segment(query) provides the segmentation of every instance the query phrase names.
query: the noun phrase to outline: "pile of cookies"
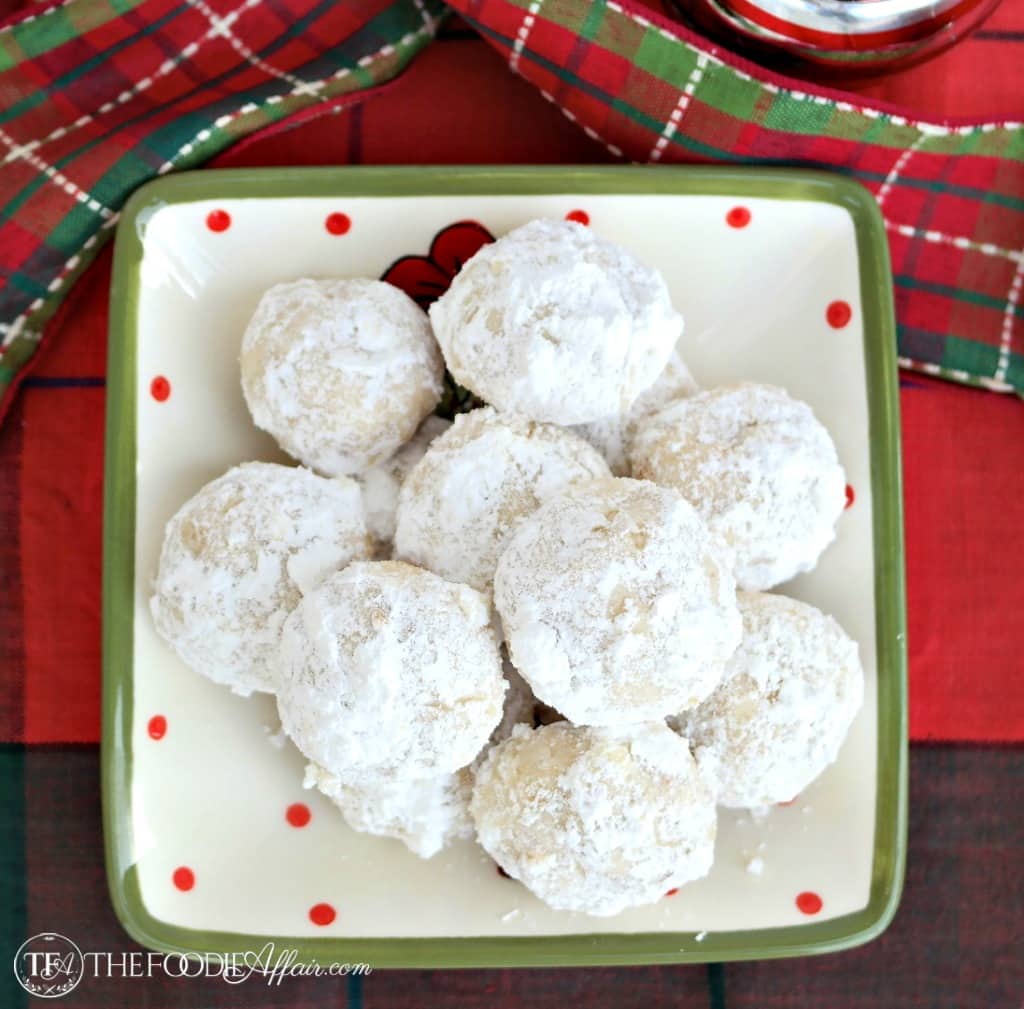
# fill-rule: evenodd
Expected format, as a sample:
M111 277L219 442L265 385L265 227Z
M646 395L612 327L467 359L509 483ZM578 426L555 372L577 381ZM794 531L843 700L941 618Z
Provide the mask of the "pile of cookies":
M500 866L553 908L605 915L656 901L668 890L707 874L714 857L716 806L753 807L791 800L834 760L862 700L863 676L856 645L834 620L808 605L768 591L814 566L832 539L845 501L845 478L832 439L807 406L778 388L750 383L699 391L676 348L684 325L660 274L580 223L539 219L480 249L426 314L399 289L371 279L297 280L267 290L244 334L240 356L242 389L256 426L269 432L300 467L253 462L237 466L199 491L168 523L151 604L157 630L190 668L243 694L261 690L275 694L283 729L309 762L306 781L333 799L352 828L399 839L424 858L458 838L476 838ZM435 416L446 370L485 405L447 421Z

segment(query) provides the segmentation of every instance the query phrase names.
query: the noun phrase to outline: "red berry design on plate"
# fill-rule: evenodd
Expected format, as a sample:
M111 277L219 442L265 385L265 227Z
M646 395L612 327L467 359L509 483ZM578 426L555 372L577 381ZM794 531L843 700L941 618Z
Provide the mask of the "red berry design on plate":
M800 892L795 901L797 908L803 913L807 915L814 915L820 912L823 906L822 898L816 893L810 891Z
M336 911L330 904L324 903L318 903L309 909L309 917L311 922L319 926L326 926L331 924L336 918Z
M331 235L338 236L345 235L351 228L351 220L348 215L340 212L335 212L328 215L325 221L325 228Z
M207 229L215 233L221 233L227 231L231 224L231 216L227 211L220 209L215 209L208 214L206 220Z
M292 827L299 828L306 826L311 821L311 812L306 804L302 803L293 803L287 807L285 815L287 821Z
M851 485L847 484L845 488L845 509L848 509L852 507L855 501L855 493L854 489Z
M172 877L173 884L179 890L185 892L189 891L195 886L195 876L193 871L187 866L181 866L174 870Z
M162 715L154 715L149 719L147 727L148 735L154 740L160 740L165 736L167 728L167 723L166 718Z
M169 381L165 376L159 375L152 379L150 386L150 391L153 399L159 402L164 402L169 398L171 391L171 386Z
M678 893L678 889L679 888L675 887L668 890L664 895L666 897L672 897Z
M575 209L568 212L565 216L566 220L578 223L585 226L589 225L590 221L589 213L581 209Z
M484 245L494 241L494 236L476 221L461 221L442 229L433 239L427 256L410 255L399 258L382 275L381 279L399 288L425 309L447 290L452 280L466 262Z
M846 301L836 300L829 304L826 311L826 318L829 325L835 329L840 329L845 327L850 321L852 317L852 310L850 306Z
M726 216L726 222L731 228L738 229L744 228L750 223L752 214L746 206L735 206L729 210Z

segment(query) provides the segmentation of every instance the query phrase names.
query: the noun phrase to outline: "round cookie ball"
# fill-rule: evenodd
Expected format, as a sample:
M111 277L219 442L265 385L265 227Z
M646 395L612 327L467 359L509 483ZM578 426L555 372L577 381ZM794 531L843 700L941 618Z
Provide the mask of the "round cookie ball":
M378 557L385 558L390 554L395 534L398 498L401 487L408 474L424 455L431 442L451 426L451 422L440 417L432 415L425 419L411 440L400 448L391 458L354 477L362 489L367 528L375 543L375 552Z
M523 521L499 561L494 581L494 597L512 660L539 699L578 724L600 725L657 720L698 703L716 687L741 635L734 582L726 556L691 505L674 492L643 481L610 478L577 485Z
M703 703L673 720L673 725L693 746L702 762L715 769L719 804L732 807L753 807L791 801L834 761L863 699L864 678L856 644L833 618L807 604L779 595L740 592L739 603L744 629L743 642L729 663L722 683Z
M451 429L434 441L402 485L398 503L395 548L397 557L421 565L447 578L489 593L500 552L519 523L545 502L576 483L610 474L607 466L597 451L574 434L553 425L537 423L513 414L500 414L490 407L457 416Z
M408 564L386 561L356 563L325 580L316 591L307 594L285 623L281 638L281 666L278 705L283 729L305 756L325 770L347 781L362 775L397 773L413 777L441 776L471 763L500 719L506 686L487 601L475 591Z
M256 426L270 433L284 450L307 465L329 475L356 473L384 461L412 437L421 421L434 410L442 394L443 363L426 315L405 293L387 283L366 279L302 279L273 286L264 293L243 336L240 359L243 394Z
M535 220L480 249L457 274L447 292L430 307L430 317L450 371L461 384L501 411L518 412L532 419L563 424L585 423L624 413L662 371L681 332L683 319L673 308L663 277L623 248L572 221Z
M189 667L240 694L276 690L278 662L277 648L282 625L303 594L315 588L325 576L353 560L369 557L371 546L365 528L359 488L349 478L326 479L301 468L254 462L237 466L205 486L178 510L166 527L150 608L157 631Z
M602 728L574 726L561 721L535 730L518 726L509 739L494 748L478 772L470 806L479 841L500 866L552 908L604 916L658 901L667 891L705 875L712 866L716 828L715 802L685 742L662 723Z
M412 778L404 774L377 774L347 781L325 772L313 764L307 766L306 787L315 786L338 806L350 826L357 831L398 839L420 858L429 858L456 840L473 838L474 832L469 807L476 770L492 746L508 737L516 724L532 724L534 699L528 687L507 662L504 673L508 684L501 721L493 731L487 743L471 764L453 773L427 778Z
M636 429L641 420L656 413L675 400L695 394L700 390L677 349L672 354L661 374L652 386L642 392L628 412L588 424L576 426L573 430L601 453L615 476L631 476L629 453Z
M717 388L674 403L640 423L632 444L631 459L634 475L676 489L697 507L710 527L734 551L734 570L739 587L752 590L769 589L813 568L835 534L835 525L845 505L845 476L830 435L806 403L793 399L783 389L751 382Z

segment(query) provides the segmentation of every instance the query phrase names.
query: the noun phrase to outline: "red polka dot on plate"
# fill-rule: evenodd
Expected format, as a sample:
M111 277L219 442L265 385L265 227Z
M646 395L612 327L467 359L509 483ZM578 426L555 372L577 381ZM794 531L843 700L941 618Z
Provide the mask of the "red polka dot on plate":
M302 803L293 803L287 807L285 815L288 823L292 826L298 828L306 826L311 821L311 812L306 804Z
M218 234L228 230L232 222L231 216L227 211L220 209L215 209L208 214L206 220L207 229Z
M727 224L731 227L737 229L745 228L751 222L751 212L746 206L735 206L728 211L725 219Z
M672 897L678 893L678 889L679 888L675 887L668 890L664 895L666 897Z
M846 301L837 300L830 303L826 310L826 318L829 325L833 328L840 329L846 326L850 321L852 317L852 310L850 306Z
M171 384L165 376L159 375L152 379L150 386L150 392L154 400L158 402L163 402L167 400L171 393Z
M855 493L854 489L851 485L847 484L845 488L845 509L848 509L852 507L855 501Z
M331 924L336 918L336 911L330 904L324 903L318 903L309 909L309 917L312 922L319 926L326 926Z
M807 915L814 915L821 911L823 904L822 898L818 894L808 891L799 893L795 900L796 905L801 912Z
M167 722L165 717L161 715L154 715L149 719L147 727L148 735L155 740L161 740L166 733L167 727Z
M351 220L348 215L340 212L335 212L328 215L325 221L325 228L331 235L338 236L346 234L351 229Z
M565 220L575 222L585 226L590 224L590 218L588 213L581 209L575 209L568 212L565 216Z
M195 886L195 877L193 872L189 867L181 866L174 870L172 877L173 884L178 889L182 891L189 891Z

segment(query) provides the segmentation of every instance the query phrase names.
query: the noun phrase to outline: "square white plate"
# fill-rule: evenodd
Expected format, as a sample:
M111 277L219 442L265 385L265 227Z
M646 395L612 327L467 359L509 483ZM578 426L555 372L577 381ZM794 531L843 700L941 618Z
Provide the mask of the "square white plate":
M846 180L811 172L656 168L570 169L351 169L206 172L167 178L142 188L120 221L112 301L105 527L104 792L109 877L115 905L128 932L152 947L200 952L259 949L268 938L322 961L366 960L377 966L676 962L797 954L851 946L881 932L894 912L901 884L905 833L905 666L897 402L891 289L881 221L870 195ZM867 677L866 700L836 763L794 802L759 815L722 810L712 874L652 906L605 919L549 910L468 841L423 862L397 842L352 832L329 801L301 788L303 760L290 743L275 745L276 711L269 697L238 698L186 668L157 637L147 602L165 522L203 484L244 459L282 459L271 440L252 426L240 392L237 360L242 331L264 288L302 276L380 276L401 256L427 256L436 235L458 221L477 221L496 236L534 217L582 212L599 231L662 270L687 324L680 350L701 386L746 378L778 384L808 402L833 434L854 495L834 542L815 571L782 589L833 614L858 642ZM301 828L288 823L286 809L304 803L312 818ZM314 923L316 904L333 908L331 924ZM839 301L852 310L844 325L833 307Z

